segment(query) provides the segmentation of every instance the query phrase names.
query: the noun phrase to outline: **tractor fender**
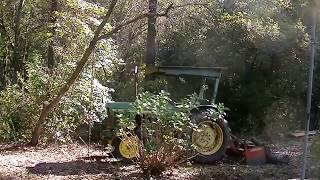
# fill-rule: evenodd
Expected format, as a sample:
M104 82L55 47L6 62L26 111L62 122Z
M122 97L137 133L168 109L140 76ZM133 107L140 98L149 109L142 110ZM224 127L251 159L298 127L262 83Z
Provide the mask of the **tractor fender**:
M208 109L212 109L216 110L216 107L212 105L201 105L197 107L190 110L192 111L190 111L193 115L195 113L199 113L207 110Z
M214 110L218 110L217 109L214 105L201 105L197 107L192 109L191 109L190 113L191 111L191 117L192 117L198 114L202 114L201 113L210 109ZM228 121L225 119L223 119L224 123L228 124Z

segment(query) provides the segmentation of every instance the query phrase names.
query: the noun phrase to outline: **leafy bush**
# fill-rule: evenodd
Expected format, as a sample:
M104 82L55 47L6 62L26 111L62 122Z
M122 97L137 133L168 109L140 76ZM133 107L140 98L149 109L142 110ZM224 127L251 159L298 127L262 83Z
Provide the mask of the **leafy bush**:
M15 86L10 86L1 92L0 97L0 141L25 141L30 138L31 131L38 118L43 102L48 101L56 95L61 86L65 83L66 78L72 69L72 65L62 64L58 66L51 72L41 64L42 58L34 57L34 62L27 64L27 72L28 80L21 80L22 88ZM74 132L78 125L84 121L90 120L99 121L106 116L106 112L105 103L111 100L110 93L111 89L100 84L98 80L92 78L92 74L90 69L86 69L79 81L77 81L55 109L49 116L44 128L43 142L62 142L71 141L74 136Z
M30 102L31 98L25 94L21 92L18 86L10 86L4 91L0 92L0 142L8 141L12 141L25 140L30 134L30 127L32 120L32 116L35 112L35 110Z
M198 98L194 95L184 99L180 103L176 104L169 98L169 93L162 91L157 95L146 92L139 95L137 99L133 104L133 111L119 115L119 135L125 137L130 131L132 134L136 126L133 120L136 114L142 115L142 127L141 129L142 139L139 152L136 161L146 175L156 175L170 167L175 165L180 162L189 158L192 156L191 149L193 148L191 143L190 134L191 130L197 127L190 122L190 110L198 106Z

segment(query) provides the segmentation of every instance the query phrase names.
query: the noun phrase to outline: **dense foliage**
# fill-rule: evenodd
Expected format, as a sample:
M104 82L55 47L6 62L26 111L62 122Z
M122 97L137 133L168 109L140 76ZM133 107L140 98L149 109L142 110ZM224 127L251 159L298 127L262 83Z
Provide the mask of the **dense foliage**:
M145 78L146 64L151 51L156 65L170 66L225 67L219 88L218 102L223 102L228 109L227 118L233 133L254 134L264 135L276 141L290 131L303 128L305 117L307 77L310 39L309 32L311 25L310 11L316 11L319 23L320 3L316 0L186 0L74 0L0 0L0 142L17 143L30 141L29 145L37 145L40 134L42 143L71 141L78 138L77 129L83 122L92 125L94 121L104 121L107 116L106 103L112 101L134 101L132 113L120 115L120 135L127 136L135 127L133 114L143 114L142 136L137 163L146 174L157 174L193 156L190 135L191 129L196 130L196 126L190 122L190 109L199 104L195 95L185 99L186 95L198 92L201 81L192 77L187 81L182 77L151 79ZM319 69L320 64L316 62L311 119L311 129L319 128L319 112L320 102ZM310 174L319 177L319 134L311 144L311 155ZM181 103L174 107L171 99L177 100ZM212 92L214 87L209 84L207 92ZM136 81L140 95L136 97ZM156 7L149 7L150 2L156 3ZM149 40L157 42L150 45ZM136 65L139 71L135 74Z
M42 106L55 96L63 85L76 65L77 61L87 44L93 33L91 29L99 19L95 19L103 14L105 8L89 3L82 3L75 1L59 2L59 12L52 12L48 14L44 9L49 9L52 4L42 1L24 2L21 18L21 28L19 36L30 44L23 44L23 48L19 49L19 54L26 54L24 59L20 59L24 63L19 65L23 68L18 71L14 70L14 57L9 54L5 54L1 56L2 68L0 104L0 127L1 141L25 141L30 138L32 129L34 126L40 113ZM118 59L115 45L112 40L102 40L96 47L94 54L91 58L92 62L85 69L80 78L62 100L54 112L49 115L47 123L45 123L45 132L43 141L48 142L56 141L61 142L69 141L76 137L75 130L80 123L88 123L88 121L101 121L106 115L105 103L111 100L110 93L112 89L107 87L99 82L98 78L102 76L110 77L113 71L110 71L122 61ZM3 31L0 35L9 41L13 35L11 29L12 16L8 16L9 12L3 10L8 9L13 10L16 5L10 1L1 1L1 10L2 14L1 19ZM42 12L44 16L53 16L55 20L54 24L50 21L45 21L43 16L35 15ZM25 32L25 28L37 26L38 29ZM50 55L54 59L53 66L49 66ZM49 53L51 47L55 52ZM52 32L51 26L54 26L54 32ZM8 42L8 46L14 42ZM36 16L31 19L30 16ZM54 44L50 43L54 40Z
M41 66L41 60L28 65L26 72L27 72L28 80L21 80L22 89L15 85L13 86L9 86L1 92L0 99L1 108L0 115L0 119L2 123L0 127L1 141L24 141L30 138L31 131L32 127L36 121L43 102L48 100L48 97L52 97L64 82L65 75L69 69L66 65L63 67L59 65L54 71L53 73L47 74L46 69ZM47 129L44 141L54 141L63 142L72 140L75 136L74 132L80 123L88 123L88 121L101 121L106 115L105 103L111 100L110 89L100 84L97 79L92 79L91 69L88 69L88 72L83 74L83 77L76 84L72 90L68 93L55 110L49 117L45 127Z
M261 3L261 1L238 1L229 8L215 8L217 4L212 4L212 8L204 7L200 7L195 10L197 13L202 12L203 16L198 17L194 20L195 15L187 14L193 18L179 20L184 22L175 27L176 30L166 34L166 37L161 45L159 62L164 65L215 66L221 66L229 68L223 74L224 79L220 91L220 101L224 102L232 111L229 112L230 124L235 131L242 129L253 129L259 132L265 127L265 121L267 110L271 106L277 101L284 102L292 98L297 100L291 103L298 105L304 100L306 74L308 39L306 28L301 21L300 17L296 15L294 7L284 5L282 1L270 1ZM301 122L295 121L296 125Z
M227 68L224 72L218 96L218 100L230 108L228 119L233 131L267 132L279 123L284 124L289 119L292 124L284 128L299 128L304 115L306 87L306 79L310 20L309 13L311 8L309 1L293 1L275 0L267 1L253 0L249 1L243 0L178 0L172 1L158 0L158 13L164 13L172 2L172 7L165 16L158 17L156 26L157 32L156 60L158 65L189 66L223 66ZM22 140L28 138L43 105L54 97L73 71L82 54L93 36L94 31L100 23L111 2L98 0L51 0L19 1L3 0L0 3L0 73L0 129L1 141ZM90 119L104 119L104 103L111 100L134 101L134 76L133 69L135 65L139 66L139 91L166 88L177 99L197 91L198 79L187 85L181 78L174 78L149 82L144 81L144 62L147 25L146 18L142 18L126 26L109 38L100 40L85 69L77 81L48 118L46 140L59 139L67 134L71 135L78 123ZM148 3L144 0L119 0L103 32L108 32L119 25L148 11ZM313 97L314 101L312 118L317 119L319 87L316 85ZM269 112L277 112L272 117ZM312 126L316 127L317 123L313 121Z

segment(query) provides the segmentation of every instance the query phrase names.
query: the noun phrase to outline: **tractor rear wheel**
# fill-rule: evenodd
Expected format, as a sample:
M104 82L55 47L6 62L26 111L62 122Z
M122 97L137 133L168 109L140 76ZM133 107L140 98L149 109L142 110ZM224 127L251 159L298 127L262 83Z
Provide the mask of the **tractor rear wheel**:
M196 131L193 131L191 135L192 137L192 142L195 146L195 149L198 154L194 159L195 162L202 163L213 163L223 158L227 149L230 137L230 129L227 123L224 119L218 119L214 120L209 114L209 111L201 111L203 112L198 112L192 116L192 122L196 124L200 128Z

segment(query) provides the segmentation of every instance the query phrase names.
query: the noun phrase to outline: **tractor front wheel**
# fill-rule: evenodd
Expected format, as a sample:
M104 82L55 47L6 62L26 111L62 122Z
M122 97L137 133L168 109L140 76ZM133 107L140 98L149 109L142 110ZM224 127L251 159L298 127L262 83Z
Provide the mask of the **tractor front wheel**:
M137 156L139 149L139 140L137 136L124 136L126 137L118 138L120 137L115 137L112 141L112 145L114 148L112 155L117 158L119 158L123 160L133 160Z

